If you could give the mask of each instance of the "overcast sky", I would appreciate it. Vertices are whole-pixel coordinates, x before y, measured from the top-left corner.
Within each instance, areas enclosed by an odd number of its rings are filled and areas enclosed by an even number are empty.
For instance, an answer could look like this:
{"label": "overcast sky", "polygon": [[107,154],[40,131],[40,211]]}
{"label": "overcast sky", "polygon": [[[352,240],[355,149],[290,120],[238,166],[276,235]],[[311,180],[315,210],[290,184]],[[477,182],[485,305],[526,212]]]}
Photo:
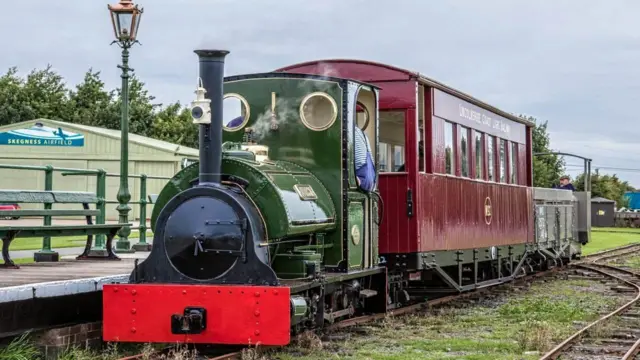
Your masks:
{"label": "overcast sky", "polygon": [[[420,72],[509,112],[528,114],[548,123],[554,149],[593,157],[595,166],[640,169],[640,127],[636,116],[640,85],[640,1],[634,0],[454,0],[329,0],[313,1],[291,0],[148,0],[141,4],[144,8],[139,37],[142,44],[131,50],[131,66],[160,102],[191,102],[197,75],[197,58],[192,49],[204,47],[229,49],[231,53],[227,58],[227,75],[266,71],[297,62],[335,57],[363,59],[387,63]],[[119,47],[109,46],[113,35],[106,2],[95,0],[22,0],[5,2],[0,13],[1,46],[0,69],[3,73],[9,66],[18,66],[22,73],[51,64],[73,85],[80,81],[89,67],[102,71],[102,78],[110,88],[119,86]],[[640,172],[617,171],[620,176],[640,188]]]}

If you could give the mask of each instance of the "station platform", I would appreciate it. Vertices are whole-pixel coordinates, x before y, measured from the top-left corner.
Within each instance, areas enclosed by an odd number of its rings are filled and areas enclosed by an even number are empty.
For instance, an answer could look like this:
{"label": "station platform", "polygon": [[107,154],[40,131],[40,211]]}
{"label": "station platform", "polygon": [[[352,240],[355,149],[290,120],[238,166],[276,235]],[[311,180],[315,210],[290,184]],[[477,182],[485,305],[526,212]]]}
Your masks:
{"label": "station platform", "polygon": [[64,296],[83,292],[100,291],[103,283],[120,282],[126,282],[134,268],[136,258],[140,262],[148,256],[149,252],[139,252],[131,254],[117,254],[122,259],[118,261],[108,260],[75,260],[75,254],[62,256],[60,262],[49,262],[21,264],[19,269],[0,269],[0,303],[38,297]]}
{"label": "station platform", "polygon": [[75,260],[77,254],[62,256],[60,262],[21,264],[19,269],[0,269],[0,338],[24,332],[72,323],[100,321],[102,314],[102,285],[112,283],[127,283],[134,268],[136,259],[141,262],[148,256],[150,252],[137,252],[132,254],[117,254],[122,260]]}

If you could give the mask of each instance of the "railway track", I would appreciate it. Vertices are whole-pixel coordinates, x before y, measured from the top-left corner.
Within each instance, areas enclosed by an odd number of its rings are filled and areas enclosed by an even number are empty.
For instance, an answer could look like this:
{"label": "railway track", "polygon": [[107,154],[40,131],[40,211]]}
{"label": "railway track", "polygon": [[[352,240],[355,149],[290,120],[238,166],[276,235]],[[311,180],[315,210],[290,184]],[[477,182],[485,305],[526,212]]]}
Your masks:
{"label": "railway track", "polygon": [[[637,312],[628,312],[628,314],[637,314],[637,328],[640,329],[640,274],[606,265],[599,264],[600,262],[613,259],[635,253],[640,251],[640,244],[632,244],[584,256],[579,262],[568,265],[583,268],[606,276],[610,276],[627,284],[628,287],[636,292],[635,299],[613,312],[590,324],[573,335],[544,356],[541,360],[546,359],[557,359],[564,349],[568,348],[585,333],[608,319],[628,310],[636,309]],[[391,310],[387,313],[362,316],[345,320],[325,327],[324,331],[330,331],[368,323],[390,316],[396,316],[419,312],[430,307],[446,304],[453,301],[480,295],[490,291],[499,286],[494,286],[470,292],[443,297]],[[202,357],[202,359],[215,360],[241,360],[243,351],[235,351],[213,357]],[[632,344],[624,342],[628,347],[628,352],[623,359],[630,360],[640,351],[640,330],[637,330],[638,340]],[[549,275],[559,269],[555,269],[521,277],[507,284],[515,284]],[[139,354],[118,360],[140,360],[146,358],[153,360],[154,357],[148,358],[149,354]],[[619,271],[618,277],[607,273],[601,268],[607,268],[611,272]],[[605,360],[620,359],[614,356],[610,358],[594,357],[593,359]],[[576,357],[567,359],[587,359],[591,357]],[[153,354],[159,356],[169,349]],[[557,354],[553,355],[555,350]],[[637,310],[635,307],[637,302]]]}
{"label": "railway track", "polygon": [[593,274],[599,274],[618,281],[624,285],[616,288],[617,291],[633,293],[633,298],[616,309],[606,314],[577,331],[544,355],[540,360],[561,359],[592,359],[609,360],[616,359],[629,360],[636,359],[640,351],[640,273],[615,266],[606,264],[602,262],[630,255],[638,251],[638,246],[630,246],[623,249],[618,249],[592,257],[587,261],[574,265]]}
{"label": "railway track", "polygon": [[578,265],[586,263],[598,263],[606,260],[610,260],[632,254],[640,250],[640,244],[631,244],[595,253],[586,256],[580,261],[572,263],[571,265]]}
{"label": "railway track", "polygon": [[[452,301],[477,296],[488,292],[499,286],[494,286],[476,290],[476,291],[442,297],[411,305],[391,310],[387,313],[381,314],[366,315],[345,320],[324,327],[323,331],[331,331],[372,322],[390,316],[398,316],[412,313],[416,313],[431,307],[445,304]],[[120,360],[138,360],[147,359],[151,360],[160,359],[162,355],[174,348],[170,347],[156,352],[152,354],[140,354],[119,359]],[[242,359],[242,351],[236,351],[212,357],[201,357],[198,359],[217,360],[238,360]],[[509,283],[504,283],[503,285],[520,283],[549,275],[558,269],[551,269],[551,270],[521,277]]]}

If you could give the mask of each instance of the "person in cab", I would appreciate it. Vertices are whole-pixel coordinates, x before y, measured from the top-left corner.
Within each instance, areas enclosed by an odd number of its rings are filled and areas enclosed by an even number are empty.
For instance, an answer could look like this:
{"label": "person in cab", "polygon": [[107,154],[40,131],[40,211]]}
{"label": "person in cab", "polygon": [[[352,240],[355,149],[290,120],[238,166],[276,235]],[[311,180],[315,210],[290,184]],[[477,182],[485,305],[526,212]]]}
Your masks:
{"label": "person in cab", "polygon": [[374,187],[376,178],[376,173],[373,160],[372,161],[371,149],[366,135],[357,125],[354,132],[355,148],[355,158],[356,182],[361,189],[367,192],[372,191]]}
{"label": "person in cab", "polygon": [[573,185],[570,180],[570,177],[566,175],[565,175],[560,178],[560,185],[558,186],[556,186],[556,188],[564,190],[568,190],[575,191],[575,187]]}

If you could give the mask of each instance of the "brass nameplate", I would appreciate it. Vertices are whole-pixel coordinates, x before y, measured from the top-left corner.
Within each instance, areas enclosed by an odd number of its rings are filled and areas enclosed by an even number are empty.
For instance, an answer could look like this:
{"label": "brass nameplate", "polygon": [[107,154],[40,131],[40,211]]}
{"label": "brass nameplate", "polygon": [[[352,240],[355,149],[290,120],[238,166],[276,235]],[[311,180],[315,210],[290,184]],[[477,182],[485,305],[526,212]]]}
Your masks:
{"label": "brass nameplate", "polygon": [[351,231],[352,240],[354,244],[354,245],[358,245],[360,242],[360,233],[359,229],[357,225],[353,225]]}
{"label": "brass nameplate", "polygon": [[300,198],[302,200],[307,201],[311,200],[315,200],[317,199],[317,195],[315,193],[313,189],[310,185],[302,184],[297,184],[293,186],[293,187],[296,192]]}

